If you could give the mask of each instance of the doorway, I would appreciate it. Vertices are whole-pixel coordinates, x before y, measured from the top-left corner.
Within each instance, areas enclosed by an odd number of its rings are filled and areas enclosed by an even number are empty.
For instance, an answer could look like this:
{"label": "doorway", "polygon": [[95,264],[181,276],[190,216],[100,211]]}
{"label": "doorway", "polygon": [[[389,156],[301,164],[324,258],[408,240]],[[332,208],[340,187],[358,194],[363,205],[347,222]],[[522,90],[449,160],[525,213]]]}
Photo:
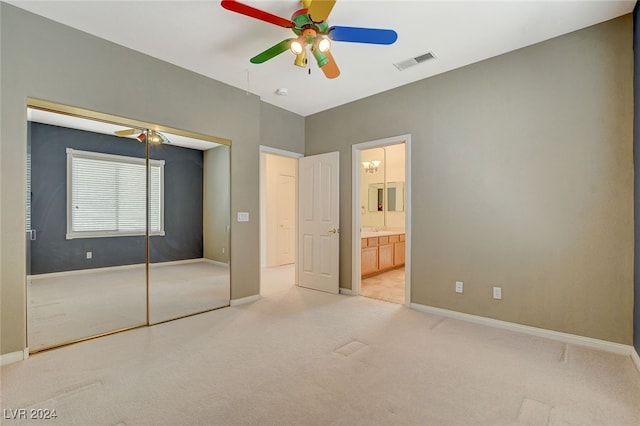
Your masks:
{"label": "doorway", "polygon": [[410,168],[411,138],[409,134],[357,144],[352,146],[352,173],[353,215],[352,256],[353,260],[352,277],[352,294],[379,299],[391,302],[409,305],[411,300],[410,260],[411,220],[411,189]]}
{"label": "doorway", "polygon": [[260,150],[260,259],[261,271],[260,294],[264,295],[288,289],[296,284],[297,271],[296,266],[297,207],[298,169],[298,160],[303,154],[262,146]]}

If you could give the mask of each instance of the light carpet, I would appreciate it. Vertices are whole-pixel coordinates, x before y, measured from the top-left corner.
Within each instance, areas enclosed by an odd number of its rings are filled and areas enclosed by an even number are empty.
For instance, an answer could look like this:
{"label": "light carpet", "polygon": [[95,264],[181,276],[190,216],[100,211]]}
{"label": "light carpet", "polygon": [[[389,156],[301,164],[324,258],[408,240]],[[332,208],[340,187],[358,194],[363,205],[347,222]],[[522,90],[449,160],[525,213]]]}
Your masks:
{"label": "light carpet", "polygon": [[[146,281],[144,265],[128,269],[114,270],[109,268],[80,271],[70,275],[48,277],[36,276],[28,283],[28,343],[30,350],[34,351],[71,341],[122,329],[146,324]],[[156,323],[207,310],[229,305],[230,296],[229,269],[206,261],[188,263],[151,264],[149,285],[150,323]]]}
{"label": "light carpet", "polygon": [[492,425],[640,425],[640,376],[630,358],[419,312],[406,307],[367,298],[328,294],[291,286],[270,286],[262,282],[262,298],[253,303],[219,310],[147,328],[138,329],[38,354],[23,362],[1,367],[2,409],[35,408],[56,409],[56,421],[26,421],[4,420],[4,424],[124,425]]}

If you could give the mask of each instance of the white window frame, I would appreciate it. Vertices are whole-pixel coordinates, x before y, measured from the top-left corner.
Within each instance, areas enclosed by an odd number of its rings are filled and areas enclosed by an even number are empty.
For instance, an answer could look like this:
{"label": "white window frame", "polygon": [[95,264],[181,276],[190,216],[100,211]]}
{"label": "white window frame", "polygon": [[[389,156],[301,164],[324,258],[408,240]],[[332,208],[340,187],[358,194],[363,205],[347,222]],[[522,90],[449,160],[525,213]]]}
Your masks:
{"label": "white window frame", "polygon": [[[133,157],[78,150],[66,148],[67,158],[67,228],[66,239],[91,238],[132,236],[142,236],[146,235],[146,230],[138,231],[73,231],[72,215],[73,203],[72,197],[73,185],[73,175],[72,158],[81,158],[97,160],[103,160],[122,163],[142,165],[146,167],[146,162],[145,158]],[[150,166],[158,166],[160,171],[160,231],[149,232],[149,235],[158,236],[164,236],[165,232],[164,221],[165,211],[164,194],[165,190],[164,181],[164,170],[165,160],[157,160],[149,159]]]}

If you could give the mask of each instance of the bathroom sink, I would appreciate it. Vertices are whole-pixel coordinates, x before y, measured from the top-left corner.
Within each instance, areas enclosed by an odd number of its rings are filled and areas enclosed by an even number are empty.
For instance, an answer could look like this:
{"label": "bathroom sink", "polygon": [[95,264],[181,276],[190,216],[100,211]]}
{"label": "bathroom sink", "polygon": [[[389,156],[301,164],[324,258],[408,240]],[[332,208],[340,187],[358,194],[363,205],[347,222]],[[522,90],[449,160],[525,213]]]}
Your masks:
{"label": "bathroom sink", "polygon": [[367,238],[383,236],[395,235],[404,234],[404,231],[391,231],[382,230],[378,231],[362,231],[361,234],[361,238]]}

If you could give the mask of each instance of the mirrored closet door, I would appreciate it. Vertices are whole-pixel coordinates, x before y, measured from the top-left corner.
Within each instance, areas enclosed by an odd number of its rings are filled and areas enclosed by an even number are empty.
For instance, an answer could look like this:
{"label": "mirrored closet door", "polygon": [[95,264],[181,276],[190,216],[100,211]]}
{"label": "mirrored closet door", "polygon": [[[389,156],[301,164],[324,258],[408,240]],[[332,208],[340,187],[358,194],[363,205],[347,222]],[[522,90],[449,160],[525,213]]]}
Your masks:
{"label": "mirrored closet door", "polygon": [[146,230],[146,177],[145,146],[137,141],[89,130],[94,125],[89,121],[35,109],[28,109],[28,142],[30,157],[27,215],[28,276],[27,283],[28,307],[28,344],[32,352],[90,337],[146,324],[145,234]]}
{"label": "mirrored closet door", "polygon": [[31,353],[90,338],[173,319],[229,305],[230,293],[229,266],[229,147],[191,137],[57,113],[37,108],[28,108],[27,195],[27,338]]}
{"label": "mirrored closet door", "polygon": [[179,136],[163,132],[151,132],[149,148],[150,167],[149,256],[149,317],[152,324],[170,320],[229,305],[230,288],[228,256],[229,246],[229,147],[203,141],[184,141]]}

